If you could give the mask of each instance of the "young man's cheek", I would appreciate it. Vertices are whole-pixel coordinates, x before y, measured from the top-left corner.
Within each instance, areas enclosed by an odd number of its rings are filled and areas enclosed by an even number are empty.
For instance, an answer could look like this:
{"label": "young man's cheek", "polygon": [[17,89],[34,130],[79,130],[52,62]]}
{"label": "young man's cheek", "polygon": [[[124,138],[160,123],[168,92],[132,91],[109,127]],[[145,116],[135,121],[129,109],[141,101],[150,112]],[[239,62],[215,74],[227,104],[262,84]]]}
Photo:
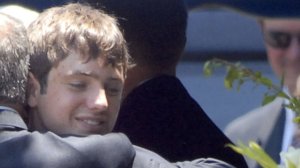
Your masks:
{"label": "young man's cheek", "polygon": [[116,111],[118,112],[120,108],[121,104],[121,95],[116,96],[108,97],[108,99],[109,107],[115,111]]}

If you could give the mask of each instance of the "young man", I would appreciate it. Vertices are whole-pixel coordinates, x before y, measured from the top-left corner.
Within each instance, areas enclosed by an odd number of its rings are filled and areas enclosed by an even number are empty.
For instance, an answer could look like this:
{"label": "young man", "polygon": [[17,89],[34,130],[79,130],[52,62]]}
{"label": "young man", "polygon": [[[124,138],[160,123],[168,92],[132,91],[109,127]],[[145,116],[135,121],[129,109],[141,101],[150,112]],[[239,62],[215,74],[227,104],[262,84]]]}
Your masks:
{"label": "young man", "polygon": [[[226,134],[235,142],[240,141],[247,143],[251,140],[258,142],[266,151],[270,155],[278,161],[276,162],[280,162],[280,158],[279,153],[282,151],[286,151],[291,144],[293,135],[296,130],[296,125],[292,121],[294,114],[294,112],[283,106],[288,103],[288,102],[278,98],[265,106],[258,108],[235,120],[227,126],[225,130]],[[277,76],[280,80],[284,76],[284,91],[291,95],[295,95],[297,80],[300,74],[300,19],[284,18],[275,18],[271,19],[264,19],[260,21],[262,32],[264,39],[269,63]],[[257,167],[257,164],[252,160],[247,160],[249,167]]]}
{"label": "young man", "polygon": [[117,26],[115,19],[101,12],[79,4],[68,5],[70,6],[52,8],[41,13],[40,17],[29,26],[28,31],[30,41],[32,45],[31,64],[31,86],[28,103],[31,108],[29,113],[30,117],[29,124],[32,129],[42,132],[51,131],[60,135],[69,134],[81,135],[98,134],[105,134],[111,132],[116,120],[118,114],[123,86],[125,76],[129,57],[123,37]]}
{"label": "young man", "polygon": [[0,14],[0,163],[1,167],[12,168],[10,167],[35,168],[64,168],[85,167],[92,168],[97,167],[101,168],[106,167],[112,167],[116,168],[125,167],[132,167],[135,155],[135,151],[127,137],[121,134],[108,134],[104,136],[99,135],[91,136],[83,138],[75,137],[62,138],[50,132],[43,134],[36,132],[29,132],[26,125],[19,114],[25,114],[25,92],[27,84],[27,79],[29,60],[28,54],[29,44],[25,28],[19,21],[5,14]]}
{"label": "young man", "polygon": [[[31,129],[43,132],[51,131],[61,136],[77,135],[84,136],[92,134],[106,134],[111,132],[116,120],[121,100],[121,96],[127,67],[129,58],[126,47],[126,44],[114,18],[106,14],[100,10],[96,10],[88,6],[77,4],[71,4],[61,7],[54,7],[42,12],[38,18],[29,26],[28,31],[30,42],[32,46],[32,51],[30,61],[31,65],[30,86],[28,103],[31,108],[29,115],[29,124]],[[133,167],[197,167],[204,166],[229,167],[231,166],[220,161],[199,159],[192,162],[187,162],[172,164],[156,154],[138,147],[134,147],[136,153],[133,163]]]}
{"label": "young man", "polygon": [[180,81],[176,76],[176,67],[179,61],[186,42],[187,12],[183,0],[87,0],[93,5],[100,4],[99,9],[103,5],[107,11],[119,17],[120,25],[124,32],[125,38],[129,45],[129,51],[133,59],[134,66],[128,70],[124,88],[124,99],[122,103],[119,116],[116,124],[115,131],[124,132],[134,144],[153,150],[169,160],[173,161],[182,160],[188,160],[203,157],[213,157],[223,160],[240,167],[245,167],[246,164],[242,156],[225,146],[231,142],[213,122],[207,115],[197,102],[192,98]]}

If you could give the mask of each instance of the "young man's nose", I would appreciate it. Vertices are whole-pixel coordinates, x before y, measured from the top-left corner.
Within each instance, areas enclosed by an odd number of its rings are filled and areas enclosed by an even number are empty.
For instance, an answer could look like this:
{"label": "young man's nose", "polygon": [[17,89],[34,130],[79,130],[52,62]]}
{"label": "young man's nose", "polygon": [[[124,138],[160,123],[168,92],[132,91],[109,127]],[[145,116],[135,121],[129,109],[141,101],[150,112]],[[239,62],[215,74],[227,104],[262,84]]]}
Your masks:
{"label": "young man's nose", "polygon": [[105,90],[104,89],[100,89],[99,91],[93,93],[94,95],[89,98],[89,100],[88,105],[90,109],[94,109],[98,111],[101,110],[106,110],[108,106],[108,103],[107,98],[105,92]]}

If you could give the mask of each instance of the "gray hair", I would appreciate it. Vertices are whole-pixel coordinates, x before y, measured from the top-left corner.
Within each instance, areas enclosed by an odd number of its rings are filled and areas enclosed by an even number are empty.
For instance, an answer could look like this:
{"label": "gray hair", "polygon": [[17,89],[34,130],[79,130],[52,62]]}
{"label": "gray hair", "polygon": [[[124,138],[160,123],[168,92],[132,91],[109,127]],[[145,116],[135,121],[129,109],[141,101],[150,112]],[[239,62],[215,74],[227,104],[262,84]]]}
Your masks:
{"label": "gray hair", "polygon": [[8,101],[14,103],[19,103],[24,104],[26,95],[27,80],[29,64],[29,55],[28,57],[29,49],[29,42],[27,37],[26,30],[22,22],[6,14],[0,13],[0,97],[1,101]]}

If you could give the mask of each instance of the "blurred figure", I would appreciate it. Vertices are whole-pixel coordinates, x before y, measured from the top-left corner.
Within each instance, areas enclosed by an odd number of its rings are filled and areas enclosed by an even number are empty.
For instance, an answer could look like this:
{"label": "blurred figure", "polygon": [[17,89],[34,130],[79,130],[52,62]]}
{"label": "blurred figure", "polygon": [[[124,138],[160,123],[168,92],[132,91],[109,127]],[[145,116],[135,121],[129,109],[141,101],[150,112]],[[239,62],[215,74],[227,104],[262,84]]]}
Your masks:
{"label": "blurred figure", "polygon": [[[280,151],[286,151],[291,144],[293,135],[296,130],[296,124],[292,122],[295,113],[283,105],[290,103],[280,98],[277,98],[272,102],[262,107],[260,107],[236,119],[226,127],[225,132],[228,135],[233,142],[241,141],[244,143],[248,143],[251,139],[259,143],[271,156],[279,162],[280,158],[279,155]],[[275,73],[280,80],[283,76],[284,82],[284,91],[292,96],[296,96],[295,93],[296,89],[297,79],[300,74],[300,20],[296,19],[265,19],[260,22],[266,48],[269,63]],[[250,160],[247,160],[249,167],[257,167],[256,163]]]}
{"label": "blurred figure", "polygon": [[133,59],[134,66],[128,70],[127,76],[124,89],[123,100],[116,125],[114,131],[124,132],[130,138],[133,143],[152,150],[172,161],[193,159],[201,157],[213,157],[230,163],[239,167],[244,167],[245,163],[242,157],[230,149],[225,147],[226,143],[231,143],[227,137],[222,133],[190,95],[180,81],[176,76],[176,68],[186,42],[186,34],[187,12],[183,1],[178,0],[87,0],[93,5],[99,8],[104,4],[104,9],[118,17],[121,26],[124,30],[125,38],[129,45],[129,51]]}

